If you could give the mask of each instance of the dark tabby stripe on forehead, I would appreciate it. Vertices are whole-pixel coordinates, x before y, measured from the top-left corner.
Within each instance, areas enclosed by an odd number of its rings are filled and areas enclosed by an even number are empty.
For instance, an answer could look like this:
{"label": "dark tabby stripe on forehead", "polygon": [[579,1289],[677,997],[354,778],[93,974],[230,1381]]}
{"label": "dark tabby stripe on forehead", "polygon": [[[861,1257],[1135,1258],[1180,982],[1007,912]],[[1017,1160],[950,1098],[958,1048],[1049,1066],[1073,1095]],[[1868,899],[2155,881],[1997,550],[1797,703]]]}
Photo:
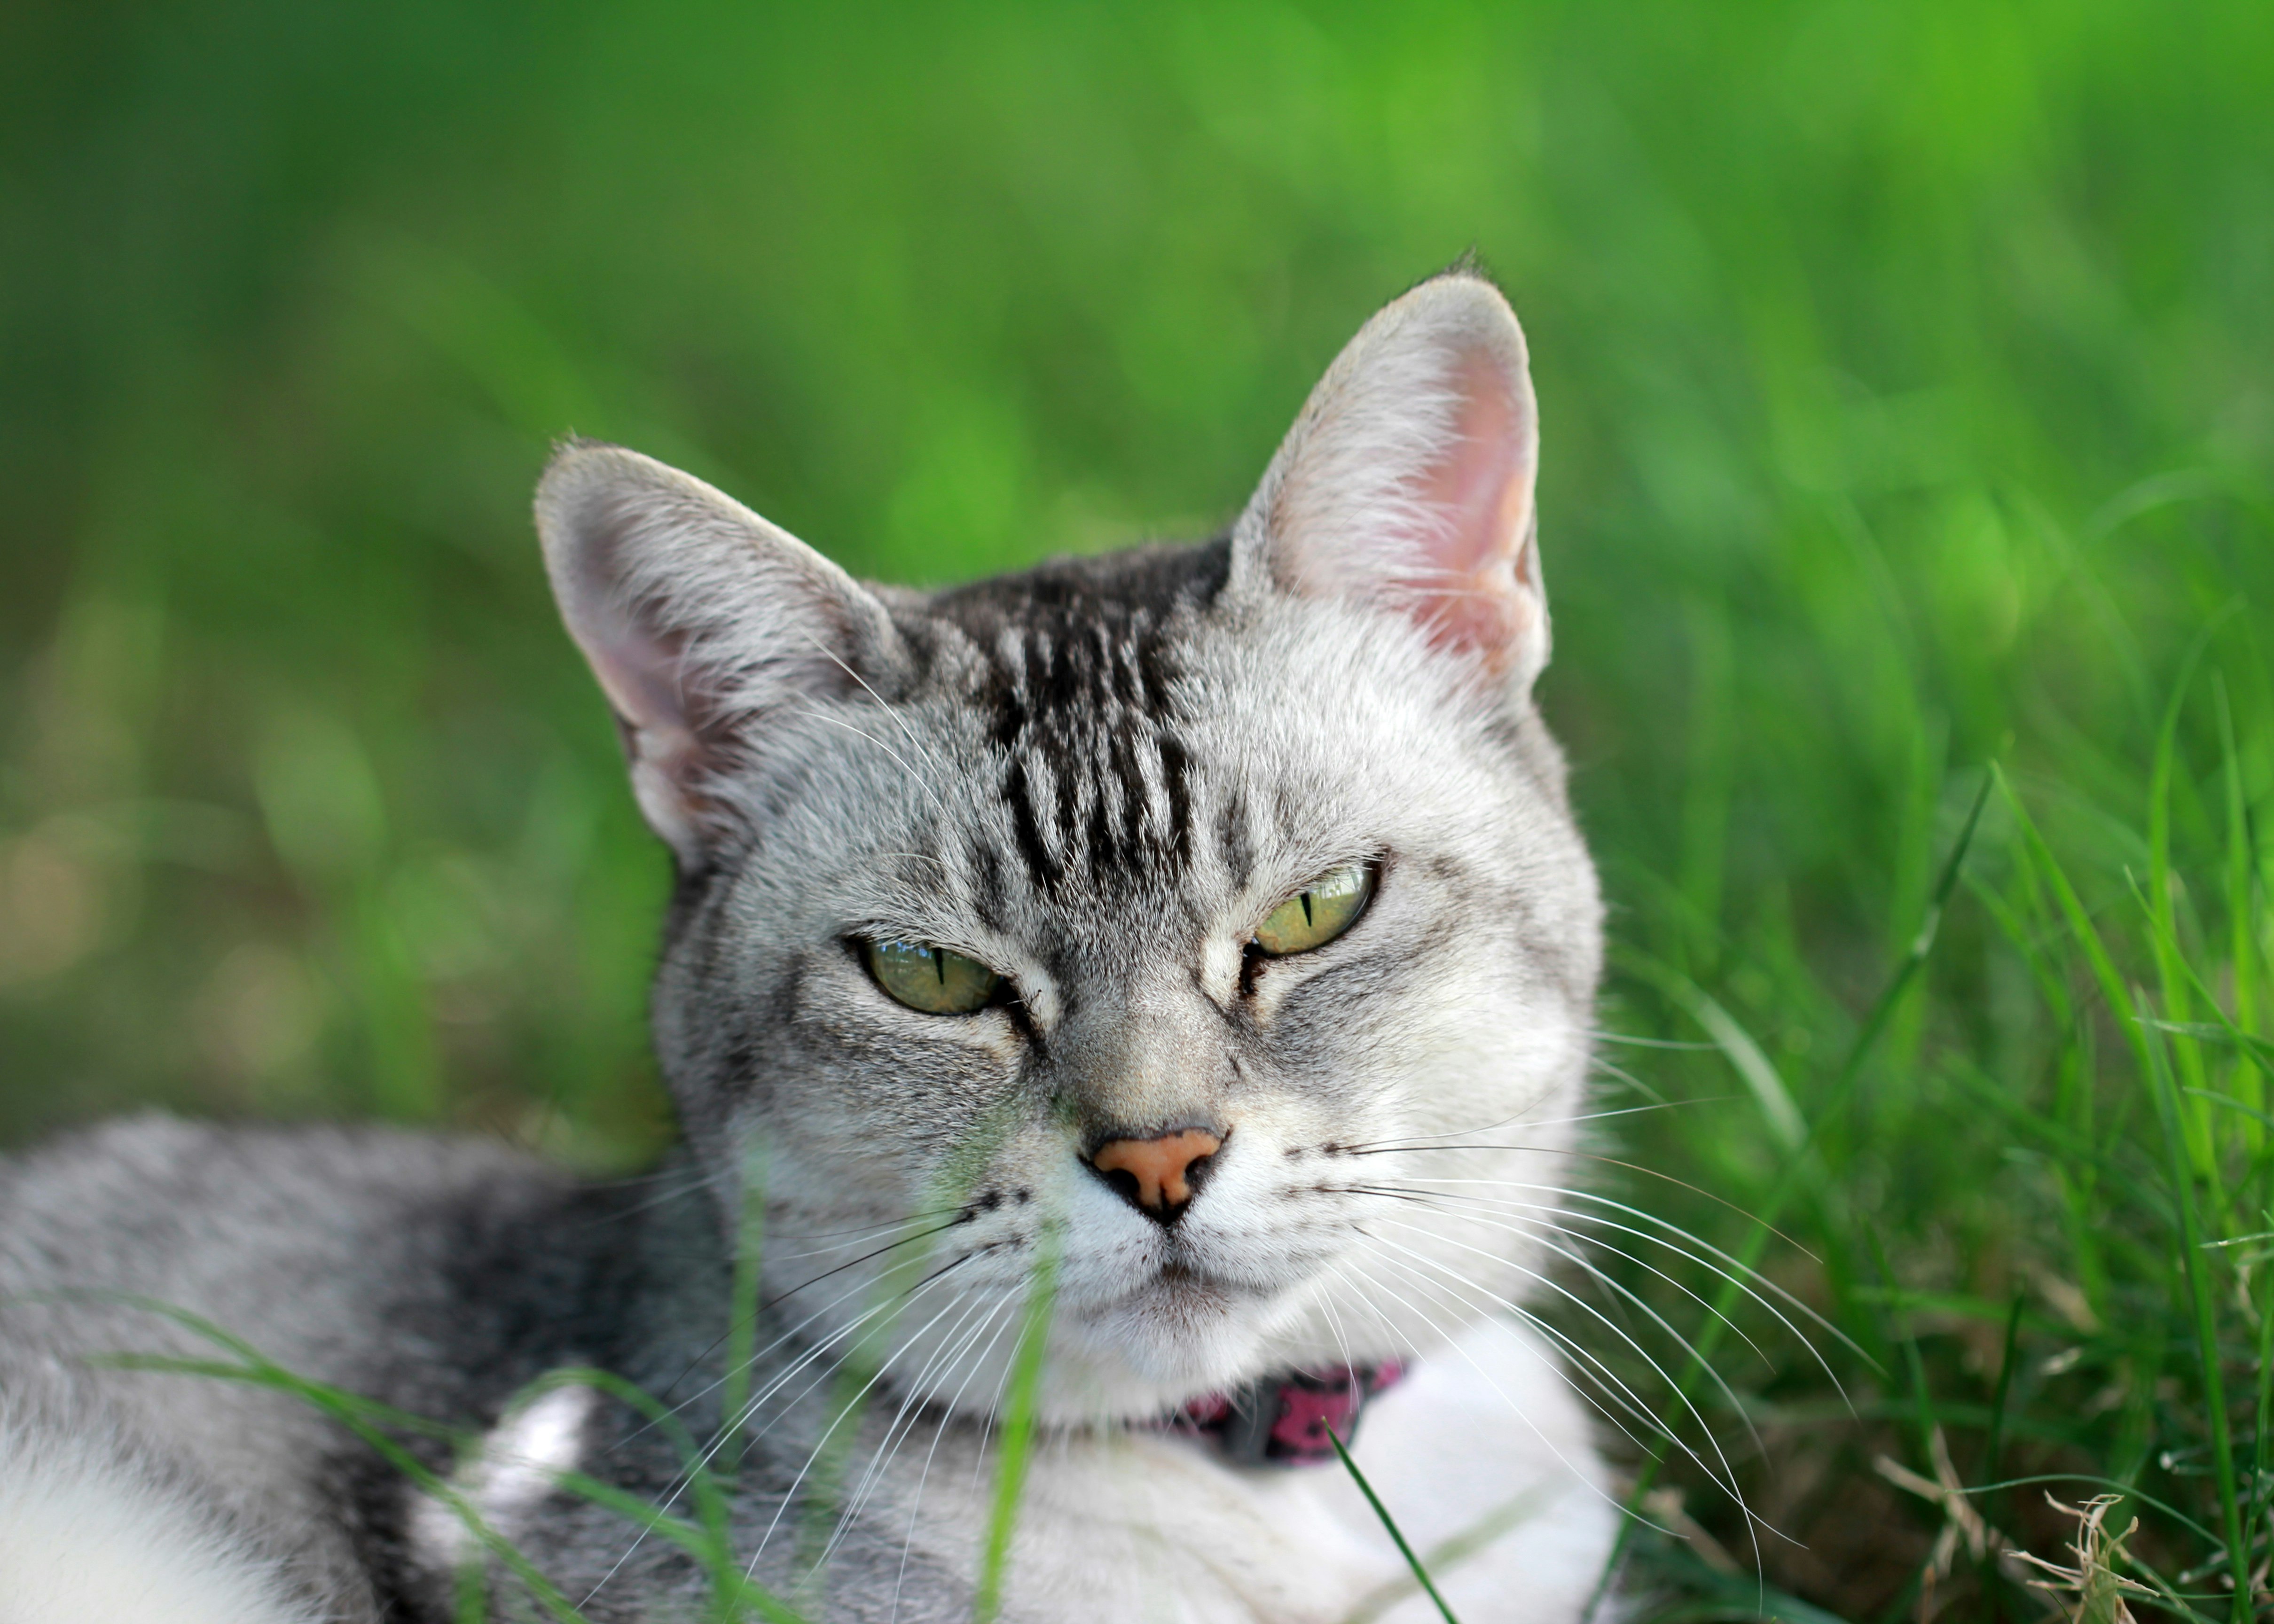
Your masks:
{"label": "dark tabby stripe on forehead", "polygon": [[1255,843],[1246,796],[1236,786],[1224,795],[1217,814],[1217,840],[1220,855],[1235,889],[1245,889],[1253,872],[1255,858]]}
{"label": "dark tabby stripe on forehead", "polygon": [[1010,810],[1019,853],[1030,882],[1044,891],[1055,889],[1059,876],[1059,867],[1043,841],[1023,762],[1014,756],[1008,763],[1004,788],[1005,800]]}
{"label": "dark tabby stripe on forehead", "polygon": [[989,736],[1001,754],[1000,782],[1020,865],[1036,890],[1057,894],[1073,884],[1128,882],[1175,885],[1191,860],[1193,804],[1190,756],[1178,734],[1178,640],[1221,589],[1230,568],[1228,542],[1186,549],[1155,548],[1103,559],[1063,561],[942,596],[931,609],[969,635],[984,665],[976,702],[990,714]]}

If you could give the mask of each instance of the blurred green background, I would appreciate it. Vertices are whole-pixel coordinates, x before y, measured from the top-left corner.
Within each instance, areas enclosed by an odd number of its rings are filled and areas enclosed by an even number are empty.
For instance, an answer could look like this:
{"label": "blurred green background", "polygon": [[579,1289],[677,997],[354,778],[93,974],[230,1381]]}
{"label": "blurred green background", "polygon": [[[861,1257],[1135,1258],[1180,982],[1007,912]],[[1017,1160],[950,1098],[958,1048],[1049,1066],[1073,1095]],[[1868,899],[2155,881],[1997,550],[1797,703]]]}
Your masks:
{"label": "blurred green background", "polygon": [[[1989,760],[2000,759],[2102,912],[2127,908],[2149,758],[2182,654],[2210,624],[2222,711],[2196,692],[2177,735],[2207,772],[2234,736],[2230,776],[2253,820],[2274,807],[2274,709],[2262,642],[2274,577],[2274,7],[1945,0],[1615,6],[998,5],[16,4],[0,13],[0,1144],[140,1101],[234,1115],[377,1114],[499,1128],[598,1167],[636,1162],[664,1133],[640,1012],[666,862],[632,813],[606,716],[548,605],[525,508],[549,440],[574,430],[637,446],[713,479],[861,573],[925,583],[1227,521],[1321,367],[1377,304],[1472,247],[1504,282],[1530,331],[1546,428],[1541,503],[1558,652],[1545,689],[1630,957],[1606,1022],[1695,1040],[1660,994],[1707,988],[1802,1097],[1921,925],[1934,871]],[[1977,942],[1901,1013],[1879,1078],[1826,1153],[1907,1267],[1961,1287],[2037,1219],[1994,1145],[1950,1176],[1971,1118],[1924,1081],[1935,1042],[2022,1087],[2030,981]],[[1682,1177],[1740,1198],[1764,1162],[1762,1117],[1730,1106],[1645,1149]],[[1721,1056],[1617,1056],[1646,1090],[1743,1096]],[[2180,874],[2225,861],[2210,791],[2175,812]]]}

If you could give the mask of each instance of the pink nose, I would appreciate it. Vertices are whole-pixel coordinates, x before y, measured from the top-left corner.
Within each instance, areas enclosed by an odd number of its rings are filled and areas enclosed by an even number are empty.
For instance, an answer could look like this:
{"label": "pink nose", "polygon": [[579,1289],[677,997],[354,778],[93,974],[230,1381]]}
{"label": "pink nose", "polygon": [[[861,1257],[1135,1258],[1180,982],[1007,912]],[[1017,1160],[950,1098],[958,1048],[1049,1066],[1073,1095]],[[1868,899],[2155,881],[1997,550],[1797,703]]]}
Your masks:
{"label": "pink nose", "polygon": [[1191,1199],[1196,1169],[1222,1147],[1220,1136],[1196,1127],[1146,1139],[1115,1139],[1100,1147],[1090,1157],[1090,1165],[1127,1200],[1148,1215],[1165,1222],[1174,1218]]}

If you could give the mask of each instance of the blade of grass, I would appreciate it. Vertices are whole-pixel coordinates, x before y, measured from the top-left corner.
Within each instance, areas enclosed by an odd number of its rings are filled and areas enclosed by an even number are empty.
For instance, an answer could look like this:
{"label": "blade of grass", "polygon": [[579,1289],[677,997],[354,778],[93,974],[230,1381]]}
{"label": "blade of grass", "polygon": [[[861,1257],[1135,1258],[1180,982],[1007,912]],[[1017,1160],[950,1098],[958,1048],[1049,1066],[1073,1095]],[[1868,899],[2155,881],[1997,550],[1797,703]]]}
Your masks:
{"label": "blade of grass", "polygon": [[[2274,1425],[2274,1299],[2258,1307],[2258,1336],[2255,1401],[2249,1502],[2251,1521],[2255,1522],[2269,1497],[2269,1432]],[[2262,1216],[2270,1228],[2274,1228],[2274,1209],[2270,1209]]]}
{"label": "blade of grass", "polygon": [[1679,893],[1684,905],[1676,916],[1688,929],[1675,939],[1674,955],[1687,975],[1711,975],[1720,950],[1724,876],[1736,753],[1729,747],[1733,665],[1729,617],[1726,604],[1696,596],[1685,606],[1692,665],[1690,726],[1688,730],[1690,760],[1681,808],[1681,841],[1678,872]]}
{"label": "blade of grass", "polygon": [[[2162,1031],[2181,1031],[2195,1038],[2229,1043],[2240,1052],[2267,1064],[2274,1064],[2274,1041],[2253,1035],[2225,1022],[2223,1012],[2220,1023],[2199,1022],[2181,1024],[2158,1020],[2151,1024]],[[2263,1121],[2274,1122],[2274,1113],[2253,1112]],[[2229,1099],[2206,1089],[2205,1094],[2212,1098]],[[2238,1109],[2252,1109],[2231,1100]]]}
{"label": "blade of grass", "polygon": [[[2184,656],[2158,730],[2150,773],[2148,801],[2149,901],[2154,926],[2151,944],[2164,1016],[2176,1022],[2188,1021],[2191,1012],[2188,984],[2180,966],[2183,955],[2179,941],[2176,898],[2180,885],[2171,861],[2172,803],[2179,725],[2193,678],[2216,630],[2225,618],[2224,613],[2202,627]],[[2218,1124],[2202,1101],[2183,1095],[2179,1118],[2187,1132],[2189,1152],[2198,1176],[2213,1185],[2212,1213],[2223,1214],[2225,1204],[2218,1192],[2219,1178],[2214,1143]],[[2170,1045],[2183,1090],[2201,1090],[2207,1082],[2200,1049],[2189,1040]]]}
{"label": "blade of grass", "polygon": [[[1476,1555],[1547,1506],[1553,1496],[1536,1485],[1488,1511],[1474,1522],[1436,1544],[1422,1555],[1422,1564],[1434,1573],[1443,1572]],[[1407,1600],[1419,1587],[1416,1581],[1398,1577],[1377,1586],[1342,1620],[1342,1624],[1371,1624]]]}
{"label": "blade of grass", "polygon": [[[1900,1345],[1910,1386],[1913,1417],[1919,1430],[1919,1447],[1923,1456],[1928,1455],[1939,1425],[1929,1383],[1910,1315],[1906,1312],[1891,1339]],[[1867,1224],[1861,1226],[1879,1275],[1892,1290],[1896,1283],[1892,1266],[1876,1227]]]}
{"label": "blade of grass", "polygon": [[[2152,1079],[2157,1063],[2149,1052],[2147,1031],[2134,1016],[2132,1000],[2103,937],[2071,880],[2029,815],[2017,791],[2000,771],[1997,780],[2020,838],[2021,852],[2035,878],[2047,892],[2087,966],[2110,1017],[2122,1027],[2142,1078]],[[2129,1479],[2149,1457],[2155,1421],[2147,1395],[2152,1393],[2159,1347],[2136,1346],[2138,1364],[2120,1427],[2117,1452],[2111,1459],[2120,1476]],[[2080,1046],[2090,1046],[2092,1028],[2080,1010],[2074,1021],[2073,1041]],[[2079,1098],[2089,1103],[2095,1069],[2089,1058],[2081,1070]],[[2125,1509],[2120,1506],[2110,1511],[2110,1520],[2122,1521]],[[2111,1123],[2112,1134],[2120,1132],[2120,1124]]]}
{"label": "blade of grass", "polygon": [[[388,1435],[390,1431],[454,1441],[462,1451],[472,1441],[463,1430],[432,1421],[294,1373],[260,1353],[253,1344],[197,1314],[156,1299],[114,1293],[94,1294],[147,1311],[237,1356],[239,1363],[125,1353],[101,1357],[99,1362],[110,1367],[168,1372],[262,1386],[299,1398],[348,1428],[458,1517],[486,1551],[515,1575],[561,1624],[584,1624],[584,1616],[520,1552],[494,1530],[458,1490]],[[558,1485],[671,1539],[712,1567],[716,1583],[721,1564],[731,1564],[723,1499],[718,1497],[715,1481],[695,1486],[709,1527],[700,1530],[619,1488],[573,1471],[558,1474]],[[694,1451],[693,1440],[663,1402],[611,1372],[579,1366],[549,1372],[518,1393],[508,1410],[552,1387],[575,1384],[596,1387],[649,1416],[687,1455]],[[719,1595],[754,1609],[771,1624],[807,1624],[802,1614],[740,1574],[730,1573],[731,1585],[720,1584]]]}
{"label": "blade of grass", "polygon": [[[2257,1022],[2257,949],[2254,936],[2255,856],[2241,765],[2224,674],[2214,672],[2212,684],[2220,740],[2227,830],[2223,883],[2229,935],[2229,962],[2233,1026],[2246,1032],[2255,1032]],[[2263,1066],[2246,1051],[2232,1071],[2233,1093],[2255,1111],[2263,1113],[2265,1104]],[[2263,1128],[2254,1124],[2246,1129],[2246,1141],[2254,1162],[2265,1151],[2268,1142]]]}
{"label": "blade of grass", "polygon": [[456,1576],[456,1598],[453,1617],[456,1624],[486,1624],[488,1590],[486,1573],[478,1560],[468,1560],[461,1563]]}
{"label": "blade of grass", "polygon": [[[2051,1120],[2084,1151],[2049,1163],[2061,1199],[2080,1286],[2096,1317],[2105,1322],[2112,1309],[2112,1285],[2101,1223],[2101,1179],[2106,1162],[2098,1130],[2090,1026],[2078,1019],[2067,954],[2055,949],[2069,934],[2067,921],[2053,902],[2024,841],[2022,851],[2013,863],[2011,884],[2018,898],[2015,906],[1991,906],[1988,911],[2028,968],[2057,1034],[2063,1034],[2052,1055],[2054,1097]],[[1989,899],[1988,887],[1977,885],[1977,893]]]}
{"label": "blade of grass", "polygon": [[1786,1084],[1758,1044],[1727,1009],[1688,975],[1647,954],[1630,949],[1616,952],[1619,967],[1647,981],[1692,1017],[1729,1062],[1751,1094],[1773,1140],[1787,1156],[1798,1155],[1807,1135],[1806,1124]]}
{"label": "blade of grass", "polygon": [[719,1620],[732,1620],[745,1601],[777,1624],[794,1616],[786,1605],[740,1573],[733,1551],[730,1507],[718,1473],[710,1469],[691,1432],[669,1405],[627,1379],[597,1367],[567,1367],[549,1373],[523,1391],[525,1398],[553,1386],[576,1384],[601,1390],[645,1417],[678,1452],[700,1529],[581,1473],[563,1474],[560,1485],[678,1543],[701,1561],[712,1577],[714,1612]]}
{"label": "blade of grass", "polygon": [[2078,1485],[2123,1493],[2159,1512],[2208,1543],[2216,1543],[2218,1535],[2172,1503],[2134,1488],[2120,1480],[2100,1474],[2080,1472],[2055,1472],[2032,1474],[1967,1487],[1962,1492],[1970,1496],[1982,1496],[2023,1487],[2067,1484]]}
{"label": "blade of grass", "polygon": [[2160,1034],[2147,1024],[2150,1013],[2144,993],[2135,998],[2150,1065],[2148,1079],[2165,1135],[2180,1234],[2183,1278],[2194,1309],[2195,1331],[2204,1385],[2204,1402],[2234,1592],[2233,1614],[2237,1624],[2247,1624],[2253,1612],[2246,1530],[2237,1490],[2218,1335],[2217,1312],[2202,1243],[2201,1223],[2195,1199],[2195,1182],[2180,1113],[2181,1106]]}
{"label": "blade of grass", "polygon": [[2073,1039],[2075,1025],[2067,975],[2022,914],[2027,908],[2032,921],[2044,917],[2043,890],[2029,861],[2016,862],[2009,884],[2020,898],[2013,904],[1984,881],[1969,876],[1969,889],[2027,969],[2057,1033],[2073,1035],[2058,1044],[2051,1059],[2053,1096],[2050,1112],[2037,1111],[2012,1085],[1991,1077],[1973,1060],[1962,1060],[1951,1074],[1999,1115],[2016,1122],[2033,1136],[2059,1146],[2064,1154],[2044,1164],[2056,1188],[2080,1290],[2095,1317],[2105,1321],[2110,1312],[2110,1282],[2103,1240],[2095,1219],[2099,1182],[2105,1159],[2092,1139],[2092,1109],[2081,1045]]}
{"label": "blade of grass", "polygon": [[1943,914],[1958,880],[1998,773],[1994,762],[1976,795],[1904,957],[1856,1034],[1829,1090],[1829,1106],[1844,1100],[1909,991],[1924,971],[1939,933]]}
{"label": "blade of grass", "polygon": [[[2000,1362],[1984,1447],[1979,1475],[1993,1478],[1999,1475],[2000,1458],[2005,1443],[2009,1403],[2019,1355],[2019,1335],[2025,1311],[2026,1295],[2018,1289],[2014,1293],[2005,1328]],[[2008,1521],[1996,1503],[1989,1508],[2003,1521]],[[2005,1511],[2012,1509],[2010,1501],[2005,1501]]]}
{"label": "blade of grass", "polygon": [[388,1434],[387,1427],[396,1424],[395,1413],[329,1386],[308,1380],[265,1360],[234,1365],[223,1362],[127,1355],[106,1360],[117,1367],[189,1374],[261,1387],[300,1399],[348,1429],[425,1493],[448,1509],[487,1553],[516,1576],[558,1624],[588,1624],[584,1616],[518,1549],[491,1527],[469,1499]]}
{"label": "blade of grass", "polygon": [[2002,1352],[1983,1458],[1984,1475],[1995,1477],[2006,1427],[2007,1406],[2016,1365],[2019,1335],[2026,1304],[2026,1296],[2018,1290],[2014,1293],[2004,1333]]}
{"label": "blade of grass", "polygon": [[[1938,936],[1943,913],[1955,888],[1993,786],[2002,782],[1993,763],[1978,791],[1939,876],[1917,933],[1854,1038],[1824,1101],[1823,1110],[1834,1112],[1856,1081],[1891,1019],[1894,1006],[1906,996],[1921,974]],[[1738,1268],[1717,1289],[1712,1313],[1701,1329],[1675,1386],[1677,1402],[1660,1419],[1670,1427],[1691,1401],[1694,1388],[1717,1352],[1729,1312],[1736,1304],[1739,1276],[1757,1265],[1784,1205],[1798,1191],[1815,1131],[1812,1124],[1799,1150],[1787,1159],[1785,1170],[1758,1210],[1758,1221],[1737,1252]],[[1664,1466],[1663,1456],[1644,1462],[1623,1508],[1625,1515],[1593,1590],[1581,1614],[1583,1624],[1597,1616],[1637,1530],[1643,1525],[1640,1507]]]}
{"label": "blade of grass", "polygon": [[1000,1611],[1005,1577],[1034,1440],[1039,1390],[1057,1289],[1058,1235],[1056,1224],[1046,1224],[1029,1284],[1020,1339],[1015,1348],[1002,1439],[998,1447],[997,1477],[974,1610],[975,1624],[990,1624]]}
{"label": "blade of grass", "polygon": [[1436,1588],[1427,1570],[1398,1527],[1395,1520],[1332,1427],[1329,1426],[1326,1432],[1342,1464],[1353,1480],[1446,1624],[1458,1624],[1457,1619]]}
{"label": "blade of grass", "polygon": [[1992,771],[2031,864],[2044,883],[2084,958],[2111,1015],[2124,1028],[2144,1076],[2152,1067],[2139,1023],[2127,1018],[2134,1007],[2123,980],[2091,916],[2011,783],[1994,765]]}

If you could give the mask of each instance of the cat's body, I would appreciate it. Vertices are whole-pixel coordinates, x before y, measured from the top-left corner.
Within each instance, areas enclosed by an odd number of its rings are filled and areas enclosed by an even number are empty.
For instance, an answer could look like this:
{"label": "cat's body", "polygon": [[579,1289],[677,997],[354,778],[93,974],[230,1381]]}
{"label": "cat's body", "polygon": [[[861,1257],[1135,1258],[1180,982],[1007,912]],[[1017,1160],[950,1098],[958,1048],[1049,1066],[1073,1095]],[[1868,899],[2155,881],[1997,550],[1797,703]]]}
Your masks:
{"label": "cat's body", "polygon": [[[133,1617],[258,1620],[449,1617],[463,1522],[304,1401],[214,1376],[87,1365],[108,1352],[217,1357],[199,1331],[117,1295],[159,1299],[222,1327],[295,1374],[490,1436],[455,1472],[462,1495],[594,1619],[691,1613],[707,1581],[671,1543],[554,1485],[567,1469],[686,1507],[671,1431],[581,1383],[508,1406],[546,1371],[597,1365],[679,1403],[698,1439],[717,1435],[723,1392],[749,1394],[728,1511],[738,1559],[817,1616],[923,1621],[968,1617],[994,1491],[993,1441],[1032,1301],[1050,1304],[1035,1447],[1008,1571],[1006,1618],[1328,1621],[1386,1601],[1395,1619],[1430,1615],[1379,1522],[1337,1467],[1232,1464],[1216,1442],[1159,1425],[1208,1395],[1327,1369],[1410,1367],[1367,1407],[1356,1456],[1417,1548],[1481,1547],[1443,1565],[1447,1593],[1465,1620],[1570,1620],[1594,1586],[1615,1520],[1578,1406],[1543,1344],[1506,1318],[1564,1249],[1551,1224],[1581,1106],[1600,931],[1595,885],[1530,688],[1547,652],[1532,514],[1532,408],[1520,335],[1489,284],[1461,273],[1424,285],[1377,318],[1329,373],[1230,540],[1064,564],[931,596],[863,586],[698,482],[613,447],[571,447],[549,470],[538,508],[557,593],[623,729],[638,800],[681,866],[654,1002],[659,1053],[687,1129],[687,1154],[650,1185],[589,1189],[498,1148],[374,1132],[227,1132],[154,1121],[107,1129],[0,1171],[0,1624],[126,1615],[82,1587],[172,1565],[180,1585]],[[751,1372],[730,1372],[732,1237],[764,1217]]]}

